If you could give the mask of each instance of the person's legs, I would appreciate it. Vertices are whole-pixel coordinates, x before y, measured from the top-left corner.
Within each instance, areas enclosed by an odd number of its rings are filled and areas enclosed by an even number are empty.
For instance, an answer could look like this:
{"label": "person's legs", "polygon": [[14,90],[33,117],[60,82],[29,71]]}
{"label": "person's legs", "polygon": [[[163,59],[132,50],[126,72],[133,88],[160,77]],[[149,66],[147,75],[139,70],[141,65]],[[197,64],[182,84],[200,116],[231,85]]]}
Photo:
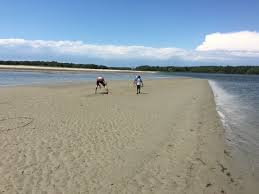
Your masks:
{"label": "person's legs", "polygon": [[140,92],[140,85],[137,85],[137,94],[141,93]]}
{"label": "person's legs", "polygon": [[100,87],[100,82],[98,80],[96,83],[95,94],[97,92],[97,88]]}
{"label": "person's legs", "polygon": [[101,81],[101,83],[105,89],[108,95],[109,91],[107,85],[107,83],[103,81],[102,83]]}

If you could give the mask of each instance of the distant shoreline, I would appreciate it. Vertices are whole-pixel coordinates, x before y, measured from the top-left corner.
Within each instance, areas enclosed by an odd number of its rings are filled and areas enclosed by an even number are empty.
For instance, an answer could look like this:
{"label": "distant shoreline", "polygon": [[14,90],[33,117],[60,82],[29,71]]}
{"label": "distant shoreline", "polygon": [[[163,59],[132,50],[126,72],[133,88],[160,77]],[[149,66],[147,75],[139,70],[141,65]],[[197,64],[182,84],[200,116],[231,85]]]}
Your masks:
{"label": "distant shoreline", "polygon": [[154,71],[145,71],[129,70],[125,70],[107,69],[99,69],[83,68],[79,68],[61,67],[48,67],[38,66],[20,65],[0,65],[0,71],[3,70],[17,70],[21,71],[25,70],[36,71],[64,71],[81,72],[111,72],[128,73],[157,73]]}

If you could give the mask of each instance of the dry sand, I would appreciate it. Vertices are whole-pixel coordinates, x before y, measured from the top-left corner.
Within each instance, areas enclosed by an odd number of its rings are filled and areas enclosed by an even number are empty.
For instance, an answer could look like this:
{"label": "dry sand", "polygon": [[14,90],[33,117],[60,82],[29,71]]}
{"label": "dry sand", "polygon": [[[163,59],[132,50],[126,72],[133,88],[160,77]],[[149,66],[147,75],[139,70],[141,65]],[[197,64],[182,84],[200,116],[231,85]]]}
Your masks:
{"label": "dry sand", "polygon": [[[112,72],[137,73],[135,72],[143,73],[143,71],[129,70],[125,70],[107,69],[97,69],[85,68],[81,68],[57,67],[51,67],[37,66],[19,65],[1,65],[0,63],[0,69],[1,71],[6,70],[21,70],[29,71],[27,70],[34,71],[64,71],[81,72]],[[153,73],[155,72],[149,71],[144,71],[147,73]]]}
{"label": "dry sand", "polygon": [[206,80],[184,79],[145,81],[142,95],[136,95],[131,81],[109,82],[111,94],[107,95],[101,94],[94,95],[94,83],[65,85],[16,87],[0,88],[0,192],[7,193],[109,193],[182,193],[194,194],[213,193],[257,193],[256,187],[251,180],[241,176],[231,166],[231,157],[227,151],[224,142],[224,132],[216,112],[212,93]]}

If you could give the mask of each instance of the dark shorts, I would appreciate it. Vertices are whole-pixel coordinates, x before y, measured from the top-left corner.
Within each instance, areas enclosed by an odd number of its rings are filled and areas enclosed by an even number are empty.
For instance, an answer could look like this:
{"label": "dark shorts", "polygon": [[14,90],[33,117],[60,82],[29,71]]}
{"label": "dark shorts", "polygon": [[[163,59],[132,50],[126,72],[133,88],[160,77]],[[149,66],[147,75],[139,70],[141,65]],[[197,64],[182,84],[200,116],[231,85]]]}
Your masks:
{"label": "dark shorts", "polygon": [[101,83],[104,87],[106,85],[104,81],[98,81],[97,79],[96,85],[99,86],[100,86]]}
{"label": "dark shorts", "polygon": [[142,87],[139,85],[137,85],[137,89],[140,89]]}

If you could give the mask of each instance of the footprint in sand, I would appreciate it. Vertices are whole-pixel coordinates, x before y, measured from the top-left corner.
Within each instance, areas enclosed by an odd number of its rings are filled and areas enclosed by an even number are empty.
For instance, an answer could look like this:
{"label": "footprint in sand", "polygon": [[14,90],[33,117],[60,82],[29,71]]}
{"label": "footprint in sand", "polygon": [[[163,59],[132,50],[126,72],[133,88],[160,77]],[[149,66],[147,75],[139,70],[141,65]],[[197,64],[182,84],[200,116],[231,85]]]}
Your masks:
{"label": "footprint in sand", "polygon": [[16,129],[22,128],[29,125],[33,122],[33,118],[27,117],[15,117],[13,118],[6,118],[0,119],[0,131],[8,131]]}

